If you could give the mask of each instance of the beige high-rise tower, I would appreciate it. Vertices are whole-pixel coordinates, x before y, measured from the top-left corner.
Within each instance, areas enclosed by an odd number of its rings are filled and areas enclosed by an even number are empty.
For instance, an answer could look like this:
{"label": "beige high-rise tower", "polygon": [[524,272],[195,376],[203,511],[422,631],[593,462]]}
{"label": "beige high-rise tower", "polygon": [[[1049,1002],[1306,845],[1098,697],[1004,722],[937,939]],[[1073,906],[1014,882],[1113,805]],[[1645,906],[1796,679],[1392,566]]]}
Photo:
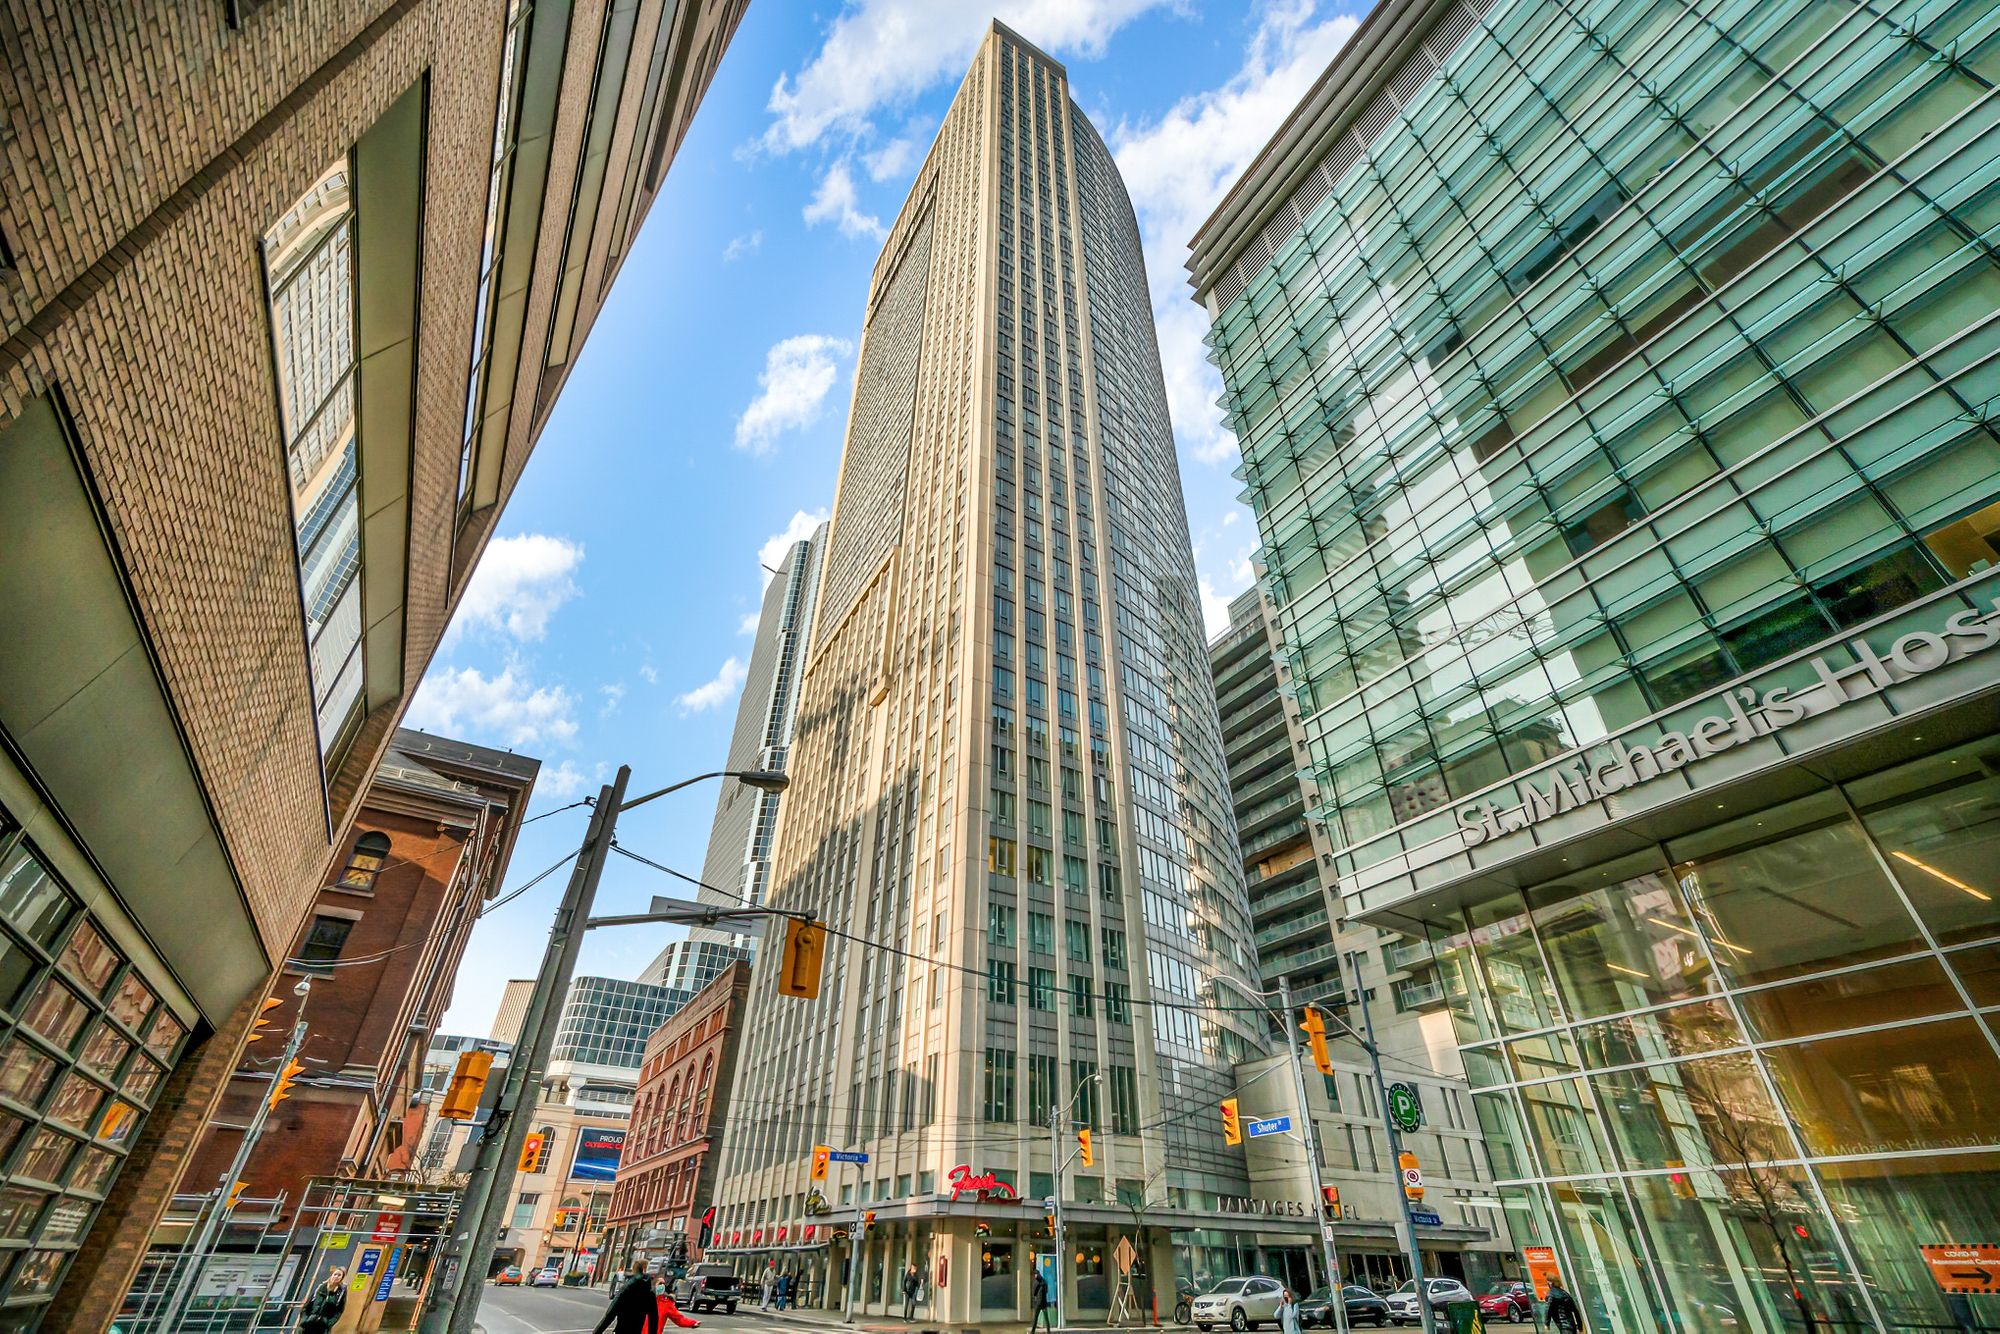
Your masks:
{"label": "beige high-rise tower", "polygon": [[[1235,1201],[1249,1193],[1240,1152],[1223,1145],[1215,1103],[1232,1092],[1230,1062],[1262,1048],[1261,1021],[1209,978],[1253,975],[1250,934],[1190,545],[1133,211],[1106,146],[1071,98],[1064,68],[996,23],[981,46],[884,246],[871,282],[853,405],[801,693],[774,870],[774,903],[810,907],[835,928],[818,1001],[774,994],[775,949],[760,957],[726,1132],[714,1250],[805,1272],[816,1304],[839,1306],[849,1250],[868,1210],[855,1307],[901,1312],[904,1267],[918,1266],[924,1317],[962,1323],[1024,1312],[1034,1254],[1050,1249],[1040,1201],[1052,1192],[1051,1139],[1069,1156],[1079,1128],[1093,1131],[1093,1164],[1064,1170],[1067,1314],[1102,1317],[1117,1300],[1119,1240],[1131,1237],[1164,1287],[1174,1243],[1223,1248],[1274,1226]],[[814,1144],[870,1155],[810,1180]],[[1017,1200],[952,1188],[958,1171],[1006,1183]],[[1187,1255],[1179,1270],[1230,1262]]]}

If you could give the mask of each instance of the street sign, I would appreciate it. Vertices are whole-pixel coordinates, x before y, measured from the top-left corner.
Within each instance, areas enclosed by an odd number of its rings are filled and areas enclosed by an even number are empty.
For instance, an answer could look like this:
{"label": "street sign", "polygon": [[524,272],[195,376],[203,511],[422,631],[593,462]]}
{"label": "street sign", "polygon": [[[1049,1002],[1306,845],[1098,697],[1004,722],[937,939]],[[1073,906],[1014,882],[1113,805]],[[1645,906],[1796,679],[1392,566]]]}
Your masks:
{"label": "street sign", "polygon": [[1547,1300],[1550,1282],[1558,1275],[1558,1266],[1553,1248],[1541,1246],[1524,1247],[1523,1257],[1537,1300]]}
{"label": "street sign", "polygon": [[868,1154],[864,1152],[846,1151],[831,1151],[828,1156],[830,1161],[853,1164],[866,1164],[869,1160]]}
{"label": "street sign", "polygon": [[1963,1245],[1928,1245],[1918,1247],[1941,1291],[1949,1293],[2000,1293],[2000,1245],[1974,1243]]}
{"label": "street sign", "polygon": [[1406,1150],[1399,1155],[1399,1169],[1405,1195],[1412,1203],[1421,1201],[1425,1191],[1419,1162],[1415,1154]]}
{"label": "street sign", "polygon": [[388,1263],[383,1267],[381,1279],[374,1296],[374,1301],[379,1302],[386,1301],[391,1292],[393,1281],[397,1273],[404,1248],[398,1246],[390,1252]]}
{"label": "street sign", "polygon": [[1253,1138],[1286,1132],[1291,1129],[1291,1118],[1287,1115],[1260,1120],[1253,1120],[1247,1123],[1247,1134]]}
{"label": "street sign", "polygon": [[1114,1259],[1120,1275],[1129,1273],[1136,1258],[1136,1251],[1129,1237],[1121,1236],[1114,1250]]}
{"label": "street sign", "polygon": [[1424,1122],[1420,1099],[1416,1087],[1406,1082],[1391,1083],[1388,1089],[1388,1100],[1390,1117],[1400,1132],[1413,1133],[1421,1128]]}
{"label": "street sign", "polygon": [[1416,1225],[1437,1227],[1443,1224],[1441,1216],[1433,1212],[1411,1209],[1410,1214],[1410,1220]]}

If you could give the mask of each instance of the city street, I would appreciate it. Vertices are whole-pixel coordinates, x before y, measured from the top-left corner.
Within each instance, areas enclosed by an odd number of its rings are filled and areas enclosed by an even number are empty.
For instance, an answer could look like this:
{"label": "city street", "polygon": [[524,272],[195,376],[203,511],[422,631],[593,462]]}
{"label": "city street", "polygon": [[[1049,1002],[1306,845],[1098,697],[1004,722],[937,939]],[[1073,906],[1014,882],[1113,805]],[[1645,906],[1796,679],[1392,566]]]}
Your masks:
{"label": "city street", "polygon": [[[496,1288],[489,1285],[482,1296],[477,1323],[488,1334],[587,1334],[604,1311],[609,1298],[604,1289]],[[765,1334],[776,1330],[817,1331],[838,1321],[815,1311],[807,1314],[763,1312],[751,1307],[730,1315],[706,1312],[696,1317],[704,1328],[747,1334]],[[854,1329],[901,1328],[903,1322],[873,1317],[874,1324],[856,1323]]]}

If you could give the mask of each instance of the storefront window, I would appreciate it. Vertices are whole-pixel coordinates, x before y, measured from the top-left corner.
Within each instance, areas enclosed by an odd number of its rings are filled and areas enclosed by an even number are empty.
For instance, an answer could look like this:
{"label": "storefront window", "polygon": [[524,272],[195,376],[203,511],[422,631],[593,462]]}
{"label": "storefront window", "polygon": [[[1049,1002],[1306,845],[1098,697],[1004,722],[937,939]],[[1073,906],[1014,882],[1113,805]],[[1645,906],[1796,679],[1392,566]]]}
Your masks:
{"label": "storefront window", "polygon": [[1614,1171],[1617,1165],[1606,1158],[1610,1139],[1586,1088],[1578,1079],[1558,1079],[1523,1087],[1520,1091],[1527,1121],[1545,1173],[1552,1176],[1584,1175]]}
{"label": "storefront window", "polygon": [[1820,1164],[1815,1168],[1831,1208],[1842,1220],[1844,1232],[1868,1281],[1873,1300],[1890,1328],[1958,1330],[2000,1327],[2000,1293],[1985,1295],[1942,1294],[1919,1248],[1944,1242],[1986,1239],[1992,1231],[1996,1198],[2000,1198],[2000,1153],[1982,1152]]}
{"label": "storefront window", "polygon": [[1625,1167],[1642,1170],[1684,1164],[1703,1165],[1754,1162],[1795,1156],[1780,1113],[1772,1104],[1747,1052],[1590,1076],[1590,1082],[1604,1103]]}
{"label": "storefront window", "polygon": [[1531,1032],[1560,1023],[1563,1018],[1551,978],[1542,963],[1527,913],[1518,898],[1511,895],[1472,911],[1472,933],[1475,955],[1491,998],[1493,1017],[1501,1033]]}
{"label": "storefront window", "polygon": [[1939,944],[1950,945],[2000,934],[2000,777],[1990,765],[2000,761],[2000,745],[1990,740],[1925,758],[1851,785],[1850,795],[1916,910]]}
{"label": "storefront window", "polygon": [[1590,881],[1609,881],[1600,887],[1580,890],[1576,881],[1540,886],[1530,893],[1536,927],[1558,979],[1567,1008],[1573,1017],[1618,1013],[1696,996],[1715,990],[1717,982],[1657,851],[1650,851],[1586,873]]}
{"label": "storefront window", "polygon": [[1648,1062],[1706,1053],[1744,1045],[1740,1026],[1722,1001],[1703,1001],[1581,1026],[1575,1031],[1574,1040],[1585,1066],[1596,1068]]}
{"label": "storefront window", "polygon": [[1767,1049],[1765,1057],[1810,1153],[1832,1155],[1898,1152],[1991,1143],[2000,1131],[2000,1065],[1983,1030],[1970,1017],[1850,1035]]}
{"label": "storefront window", "polygon": [[1886,881],[1860,828],[1845,815],[1837,793],[1827,792],[1715,826],[1668,846],[1701,933],[1718,968],[1737,985],[1749,985],[1904,953],[1921,946],[1920,936],[1893,885]]}
{"label": "storefront window", "polygon": [[989,1238],[981,1240],[980,1308],[983,1312],[1014,1315],[1018,1307],[1015,1294],[1014,1263],[1014,1247],[1012,1242],[998,1242]]}
{"label": "storefront window", "polygon": [[1555,1182],[1550,1188],[1572,1268],[1563,1274],[1590,1330],[1639,1331],[1656,1328],[1648,1313],[1654,1308],[1627,1203],[1616,1181]]}

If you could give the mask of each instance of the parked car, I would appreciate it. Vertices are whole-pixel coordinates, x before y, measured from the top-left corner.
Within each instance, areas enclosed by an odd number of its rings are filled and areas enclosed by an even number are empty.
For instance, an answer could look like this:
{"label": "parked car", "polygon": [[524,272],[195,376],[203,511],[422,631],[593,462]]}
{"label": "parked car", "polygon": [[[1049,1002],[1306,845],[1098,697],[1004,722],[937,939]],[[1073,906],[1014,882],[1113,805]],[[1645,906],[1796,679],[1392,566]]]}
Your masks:
{"label": "parked car", "polygon": [[1277,1280],[1261,1276],[1225,1278],[1208,1292],[1194,1300],[1191,1315],[1197,1329],[1206,1331],[1225,1323],[1237,1332],[1277,1321],[1277,1310],[1284,1290]]}
{"label": "parked car", "polygon": [[[1397,1326],[1420,1323],[1415,1280],[1408,1280],[1387,1299],[1389,1319]],[[1446,1278],[1425,1278],[1426,1293],[1433,1310],[1453,1301],[1473,1301],[1473,1294],[1458,1280]]]}
{"label": "parked car", "polygon": [[1478,1296],[1476,1300],[1483,1316],[1490,1320],[1514,1322],[1532,1321],[1534,1313],[1532,1296],[1510,1284],[1501,1286]]}
{"label": "parked car", "polygon": [[522,1282],[522,1269],[518,1266],[508,1266],[493,1277],[492,1282],[496,1285],[512,1285],[519,1286]]}
{"label": "parked car", "polygon": [[[1343,1288],[1343,1297],[1348,1326],[1369,1325],[1380,1327],[1388,1321],[1388,1305],[1382,1297],[1368,1289],[1357,1285],[1348,1285]],[[1338,1328],[1331,1302],[1329,1290],[1323,1287],[1315,1290],[1300,1302],[1301,1327],[1322,1326],[1328,1328]]]}
{"label": "parked car", "polygon": [[560,1286],[562,1277],[560,1269],[552,1264],[536,1270],[529,1279],[528,1286],[535,1287],[555,1287]]}
{"label": "parked car", "polygon": [[738,1280],[730,1266],[723,1264],[700,1264],[690,1267],[674,1285],[673,1295],[676,1304],[682,1311],[721,1310],[731,1315],[735,1312],[742,1293]]}

